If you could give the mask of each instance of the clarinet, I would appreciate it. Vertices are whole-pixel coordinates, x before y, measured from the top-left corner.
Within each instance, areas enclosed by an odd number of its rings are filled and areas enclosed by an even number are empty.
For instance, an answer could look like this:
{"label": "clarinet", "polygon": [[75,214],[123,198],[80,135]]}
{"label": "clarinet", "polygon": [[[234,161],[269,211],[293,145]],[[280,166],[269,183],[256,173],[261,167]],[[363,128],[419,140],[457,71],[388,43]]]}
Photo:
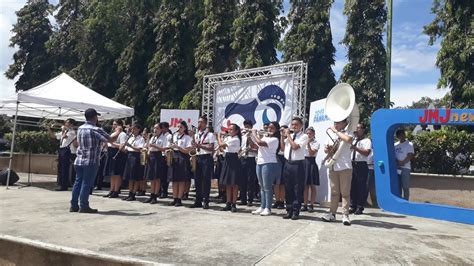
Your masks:
{"label": "clarinet", "polygon": [[[121,151],[120,147],[114,156],[113,155],[113,160],[116,160],[118,156]],[[132,133],[128,135],[126,140],[125,143],[125,147],[128,143],[128,141],[131,137],[132,136],[134,135]]]}

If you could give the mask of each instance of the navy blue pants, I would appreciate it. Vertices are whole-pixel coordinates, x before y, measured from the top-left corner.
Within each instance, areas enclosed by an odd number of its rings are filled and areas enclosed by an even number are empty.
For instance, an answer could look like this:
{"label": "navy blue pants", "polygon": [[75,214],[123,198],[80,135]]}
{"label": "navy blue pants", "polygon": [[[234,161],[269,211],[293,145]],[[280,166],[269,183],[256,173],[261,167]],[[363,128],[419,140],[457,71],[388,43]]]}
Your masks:
{"label": "navy blue pants", "polygon": [[196,202],[201,202],[203,201],[207,203],[209,202],[209,198],[211,186],[211,181],[213,169],[213,157],[209,154],[205,155],[199,155],[195,158],[197,158],[197,165],[195,175],[196,200]]}
{"label": "navy blue pants", "polygon": [[66,147],[68,148],[60,148],[58,154],[58,185],[59,185],[61,189],[68,189],[70,171],[71,163],[71,152],[70,148]]}
{"label": "navy blue pants", "polygon": [[240,187],[240,198],[242,202],[253,202],[255,194],[257,190],[257,183],[256,166],[256,162],[255,157],[248,157],[246,158],[240,158],[241,161],[243,177],[242,183]]}
{"label": "navy blue pants", "polygon": [[304,160],[299,161],[286,162],[284,168],[283,177],[285,181],[285,194],[286,208],[287,212],[294,212],[299,213],[301,205],[304,200],[305,177],[304,172]]}

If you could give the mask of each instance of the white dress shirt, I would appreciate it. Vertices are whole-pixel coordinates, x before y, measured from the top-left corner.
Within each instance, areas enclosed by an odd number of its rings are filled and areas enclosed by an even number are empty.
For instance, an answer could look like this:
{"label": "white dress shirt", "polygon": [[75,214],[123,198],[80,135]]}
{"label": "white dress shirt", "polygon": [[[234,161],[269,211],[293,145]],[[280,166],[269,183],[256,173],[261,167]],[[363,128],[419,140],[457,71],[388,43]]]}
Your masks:
{"label": "white dress shirt", "polygon": [[[295,161],[304,160],[305,158],[305,153],[306,147],[308,140],[308,136],[302,132],[298,132],[297,134],[296,132],[296,137],[294,138],[294,142],[300,146],[297,150],[292,150],[291,155],[291,159],[290,157],[290,153],[291,147],[290,143],[288,139],[285,139],[284,143],[285,143],[284,155],[287,160],[290,161]],[[289,137],[293,138],[294,137],[294,133],[289,136]]]}
{"label": "white dress shirt", "polygon": [[[370,149],[372,144],[370,139],[366,138],[364,138],[358,141],[355,138],[353,141],[353,145],[356,145],[356,147],[367,150]],[[365,156],[355,150],[352,150],[351,157],[352,158],[350,159],[355,158],[354,161],[359,162],[367,162],[368,160],[368,156]],[[355,156],[354,158],[354,154],[355,152]]]}
{"label": "white dress shirt", "polygon": [[257,155],[257,153],[258,152],[250,150],[252,149],[250,145],[251,141],[251,136],[247,136],[247,134],[243,135],[242,134],[241,150],[247,149],[247,140],[249,141],[249,145],[248,149],[249,149],[247,157],[251,157],[255,158]]}
{"label": "white dress shirt", "polygon": [[62,148],[69,147],[71,151],[72,154],[76,154],[77,148],[78,147],[75,147],[73,143],[76,137],[76,133],[75,130],[71,129],[68,129],[66,135],[63,139],[62,134],[62,132],[56,133],[55,135],[57,140],[60,140],[60,148]]}
{"label": "white dress shirt", "polygon": [[142,135],[138,135],[136,136],[132,136],[129,138],[127,143],[130,144],[131,147],[128,146],[126,147],[127,151],[132,152],[139,152],[133,149],[132,148],[132,147],[137,148],[143,148],[145,145],[145,140]]}
{"label": "white dress shirt", "polygon": [[319,142],[316,141],[316,139],[313,139],[309,144],[312,150],[316,150],[316,153],[314,155],[310,155],[309,153],[309,149],[306,148],[305,151],[305,157],[316,157],[317,155],[318,150],[320,149],[320,145]]}
{"label": "white dress shirt", "polygon": [[[344,145],[342,145],[342,139],[340,144],[342,147],[342,149],[339,156],[336,160],[333,166],[332,170],[336,171],[340,171],[348,169],[352,169],[352,162],[351,158],[352,152],[351,154],[350,144]],[[335,140],[338,138],[337,134],[329,130],[328,132],[331,137],[331,138]],[[331,139],[327,139],[326,145],[333,145],[333,143]],[[353,134],[349,132],[346,132],[340,131],[347,135],[353,138]]]}
{"label": "white dress shirt", "polygon": [[228,145],[227,146],[224,150],[225,153],[238,153],[240,149],[241,145],[241,144],[240,140],[238,136],[234,136],[234,137],[229,136],[224,139],[224,143]]}
{"label": "white dress shirt", "polygon": [[[194,135],[194,139],[195,143],[200,144],[204,144],[202,145],[214,147],[216,140],[213,133],[209,132],[206,130],[204,131],[199,131],[198,133]],[[201,147],[197,153],[197,155],[213,154],[213,151],[209,151],[202,148]]]}
{"label": "white dress shirt", "polygon": [[178,144],[176,145],[184,149],[191,147],[192,147],[192,138],[188,135],[182,134],[184,135],[179,135],[179,133],[175,133],[173,137],[173,143]]}

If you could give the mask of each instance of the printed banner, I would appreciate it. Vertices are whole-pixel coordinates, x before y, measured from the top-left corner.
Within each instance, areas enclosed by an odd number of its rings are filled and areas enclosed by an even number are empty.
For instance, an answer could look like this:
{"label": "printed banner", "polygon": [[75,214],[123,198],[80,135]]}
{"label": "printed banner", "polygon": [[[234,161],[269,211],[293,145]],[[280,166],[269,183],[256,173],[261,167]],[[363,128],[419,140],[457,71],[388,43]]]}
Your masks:
{"label": "printed banner", "polygon": [[191,126],[197,127],[200,111],[198,110],[190,110],[170,109],[161,109],[160,117],[160,121],[163,122],[168,122],[170,125],[170,130],[174,133],[177,129],[178,124],[182,121],[184,121],[188,124],[188,128],[191,129]]}
{"label": "printed banner", "polygon": [[269,78],[264,80],[240,82],[229,84],[224,84],[217,86],[215,93],[214,108],[214,128],[215,132],[220,132],[227,129],[232,122],[242,127],[244,120],[251,120],[255,129],[262,129],[264,124],[277,120],[280,124],[289,125],[292,116],[296,111],[296,104],[293,100],[293,75],[288,76]]}
{"label": "printed banner", "polygon": [[333,124],[325,114],[325,103],[326,99],[322,99],[317,101],[311,102],[310,108],[309,119],[309,126],[315,128],[315,138],[320,144],[320,149],[317,154],[316,158],[316,162],[319,167],[320,181],[320,186],[317,187],[317,201],[321,203],[325,203],[330,202],[330,185],[328,175],[328,170],[322,163],[322,162],[326,155],[324,152],[324,147],[326,143],[329,138],[325,131]]}

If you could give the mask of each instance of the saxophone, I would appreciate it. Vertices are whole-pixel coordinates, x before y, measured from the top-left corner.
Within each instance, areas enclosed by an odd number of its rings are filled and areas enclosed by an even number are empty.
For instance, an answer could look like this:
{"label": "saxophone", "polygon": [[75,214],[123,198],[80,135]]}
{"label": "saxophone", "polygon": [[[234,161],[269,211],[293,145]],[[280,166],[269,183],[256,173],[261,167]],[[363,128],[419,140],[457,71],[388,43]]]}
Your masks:
{"label": "saxophone", "polygon": [[246,144],[245,148],[241,149],[239,153],[239,157],[244,159],[248,157],[249,152],[251,149],[250,139],[249,141],[251,131],[249,130],[245,132],[246,136],[247,136],[246,140]]}
{"label": "saxophone", "polygon": [[[171,167],[172,165],[174,153],[174,150],[170,147],[165,151],[166,162],[168,167]],[[174,132],[172,135],[172,140],[170,144],[170,146],[172,145],[175,143],[173,142],[174,136]]]}
{"label": "saxophone", "polygon": [[197,150],[198,149],[194,148],[193,149],[189,151],[190,158],[191,170],[193,173],[196,172],[197,166],[197,157],[196,159],[197,154]]}

